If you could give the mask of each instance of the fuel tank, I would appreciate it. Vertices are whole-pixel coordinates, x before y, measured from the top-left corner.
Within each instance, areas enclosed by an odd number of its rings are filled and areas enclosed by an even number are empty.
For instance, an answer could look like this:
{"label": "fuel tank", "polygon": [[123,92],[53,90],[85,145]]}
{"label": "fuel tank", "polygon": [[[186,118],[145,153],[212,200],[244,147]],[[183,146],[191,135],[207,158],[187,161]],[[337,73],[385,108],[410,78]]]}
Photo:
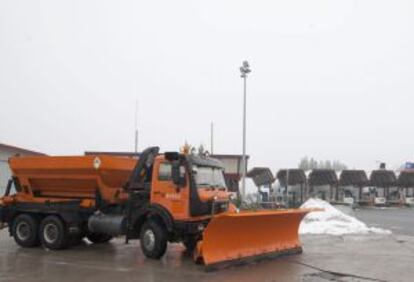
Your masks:
{"label": "fuel tank", "polygon": [[121,215],[106,215],[102,213],[98,213],[91,216],[88,221],[88,228],[91,232],[107,234],[113,236],[124,235],[126,228],[126,221],[125,216]]}

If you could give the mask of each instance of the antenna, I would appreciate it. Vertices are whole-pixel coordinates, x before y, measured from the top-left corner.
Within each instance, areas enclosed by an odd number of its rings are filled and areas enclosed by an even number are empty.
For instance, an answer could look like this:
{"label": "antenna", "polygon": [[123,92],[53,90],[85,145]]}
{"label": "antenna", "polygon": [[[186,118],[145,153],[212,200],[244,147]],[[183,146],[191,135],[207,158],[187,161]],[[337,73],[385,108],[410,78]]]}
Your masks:
{"label": "antenna", "polygon": [[135,153],[139,152],[138,151],[138,100],[136,100],[135,109],[135,118],[134,122],[135,136]]}

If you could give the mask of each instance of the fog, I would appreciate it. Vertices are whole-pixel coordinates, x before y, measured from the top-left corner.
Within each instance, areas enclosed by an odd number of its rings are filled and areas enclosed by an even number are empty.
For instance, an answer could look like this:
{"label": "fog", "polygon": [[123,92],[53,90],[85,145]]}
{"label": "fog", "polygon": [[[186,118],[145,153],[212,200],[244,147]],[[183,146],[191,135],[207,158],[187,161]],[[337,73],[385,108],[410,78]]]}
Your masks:
{"label": "fog", "polygon": [[138,100],[139,149],[157,144],[164,150],[176,150],[186,141],[194,145],[210,146],[210,122],[215,124],[214,153],[240,154],[242,150],[242,80],[238,69],[244,59],[249,60],[252,70],[247,82],[248,96],[247,150],[251,160],[250,165],[270,166],[274,169],[296,166],[304,155],[318,159],[339,159],[350,167],[372,169],[380,160],[393,167],[413,158],[413,140],[412,119],[414,80],[414,5],[412,1],[165,1],[17,1],[0,1],[0,142],[28,148],[50,154],[81,154],[86,150],[132,151],[134,147],[134,120],[135,104]]}

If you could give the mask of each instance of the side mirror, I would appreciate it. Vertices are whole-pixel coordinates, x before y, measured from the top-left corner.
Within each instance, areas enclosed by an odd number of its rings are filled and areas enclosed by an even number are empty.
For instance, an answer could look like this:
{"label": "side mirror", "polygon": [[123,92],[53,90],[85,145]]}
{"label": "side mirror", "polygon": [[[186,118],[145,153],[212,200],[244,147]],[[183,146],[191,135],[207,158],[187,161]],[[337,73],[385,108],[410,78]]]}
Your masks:
{"label": "side mirror", "polygon": [[179,161],[174,161],[172,164],[172,179],[173,183],[179,187],[184,187],[185,185],[185,172],[183,171],[182,170],[183,167],[181,166]]}

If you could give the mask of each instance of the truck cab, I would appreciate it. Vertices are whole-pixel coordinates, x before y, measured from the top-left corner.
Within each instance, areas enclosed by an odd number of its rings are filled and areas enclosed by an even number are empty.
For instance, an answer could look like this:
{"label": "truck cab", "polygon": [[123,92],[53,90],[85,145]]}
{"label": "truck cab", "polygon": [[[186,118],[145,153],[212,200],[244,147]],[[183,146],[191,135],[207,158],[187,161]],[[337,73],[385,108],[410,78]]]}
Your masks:
{"label": "truck cab", "polygon": [[151,192],[151,203],[155,203],[160,205],[167,209],[170,214],[174,216],[174,220],[191,221],[195,221],[208,218],[214,214],[226,211],[229,207],[230,193],[227,192],[223,167],[219,161],[206,157],[191,155],[184,155],[178,156],[178,159],[168,159],[169,155],[159,155],[154,162]]}
{"label": "truck cab", "polygon": [[[224,175],[224,169],[220,161],[204,156],[188,154],[170,153],[159,154],[155,147],[153,153],[150,148],[140,156],[140,160],[137,164],[125,189],[128,193],[128,199],[126,223],[126,239],[140,238],[145,254],[145,242],[152,242],[155,237],[157,226],[149,231],[146,222],[151,221],[162,229],[166,235],[168,242],[183,242],[188,250],[193,250],[197,242],[202,239],[202,233],[213,216],[222,213],[235,209],[230,203],[231,194],[227,190]],[[158,254],[146,253],[150,257],[158,257]],[[152,246],[156,243],[148,243],[148,246]],[[158,241],[165,241],[161,237]]]}

